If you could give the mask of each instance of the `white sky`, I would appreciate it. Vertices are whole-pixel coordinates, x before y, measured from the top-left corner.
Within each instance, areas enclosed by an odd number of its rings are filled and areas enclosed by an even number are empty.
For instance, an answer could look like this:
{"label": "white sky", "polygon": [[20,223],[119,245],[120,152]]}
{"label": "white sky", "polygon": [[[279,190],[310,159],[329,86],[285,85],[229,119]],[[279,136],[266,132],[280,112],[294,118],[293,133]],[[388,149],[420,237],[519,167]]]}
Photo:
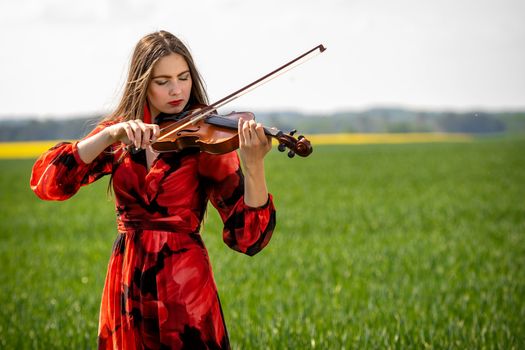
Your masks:
{"label": "white sky", "polygon": [[377,106],[399,106],[411,108],[456,109],[516,109],[525,107],[525,0],[236,0],[89,0],[0,0],[0,119],[15,116],[61,117],[107,111],[116,105],[134,44],[145,34],[161,29],[170,31],[187,43],[206,82],[212,102],[239,88],[322,42],[328,51],[243,97],[222,109],[274,110],[287,109],[309,112],[328,112]]}

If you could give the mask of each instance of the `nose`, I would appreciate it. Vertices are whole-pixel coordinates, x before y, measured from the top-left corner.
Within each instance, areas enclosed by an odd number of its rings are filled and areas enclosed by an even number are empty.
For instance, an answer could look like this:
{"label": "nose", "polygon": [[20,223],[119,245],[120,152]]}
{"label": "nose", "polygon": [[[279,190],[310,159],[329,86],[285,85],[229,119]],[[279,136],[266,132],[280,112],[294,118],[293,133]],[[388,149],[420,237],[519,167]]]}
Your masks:
{"label": "nose", "polygon": [[171,96],[175,96],[181,93],[183,91],[178,83],[173,83],[170,87],[169,93]]}

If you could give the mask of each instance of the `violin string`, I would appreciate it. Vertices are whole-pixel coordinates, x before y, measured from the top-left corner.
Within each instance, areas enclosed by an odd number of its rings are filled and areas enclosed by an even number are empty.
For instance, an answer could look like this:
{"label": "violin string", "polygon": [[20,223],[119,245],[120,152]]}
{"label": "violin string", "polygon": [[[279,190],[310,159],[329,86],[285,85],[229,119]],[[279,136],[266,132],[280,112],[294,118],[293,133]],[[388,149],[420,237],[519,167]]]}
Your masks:
{"label": "violin string", "polygon": [[[206,116],[213,112],[213,109],[206,109],[206,111],[196,113],[194,117],[193,118],[191,114],[185,118],[191,118],[188,121],[168,132],[164,135],[158,138],[156,142],[162,141],[165,138],[173,134],[174,133],[179,131],[197,122],[202,119]],[[168,127],[162,128],[159,130],[162,131],[167,129],[171,126],[166,126]]]}
{"label": "violin string", "polygon": [[[191,114],[185,118],[190,118],[190,120],[173,129],[157,139],[157,142],[161,141],[172,134],[181,130],[194,123],[198,122],[218,108],[236,99],[270,81],[278,77],[301,64],[306,62],[321,53],[325,51],[324,45],[320,45],[295,59],[262,78],[250,84],[246,87],[227,97],[214,103],[193,115]],[[161,132],[170,126],[160,129]]]}

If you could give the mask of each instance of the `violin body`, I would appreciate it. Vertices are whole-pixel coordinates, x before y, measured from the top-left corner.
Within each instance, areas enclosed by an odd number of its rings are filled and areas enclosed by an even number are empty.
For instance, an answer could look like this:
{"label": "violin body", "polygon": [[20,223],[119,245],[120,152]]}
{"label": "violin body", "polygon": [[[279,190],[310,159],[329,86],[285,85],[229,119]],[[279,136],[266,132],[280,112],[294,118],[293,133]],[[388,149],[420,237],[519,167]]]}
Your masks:
{"label": "violin body", "polygon": [[162,131],[161,135],[176,130],[170,137],[156,142],[152,145],[153,149],[158,152],[165,152],[180,151],[186,148],[199,148],[201,151],[213,154],[224,154],[238,149],[239,145],[239,138],[237,130],[238,121],[242,117],[246,120],[254,119],[253,113],[249,112],[244,112],[240,113],[232,113],[221,118],[229,120],[229,126],[225,125],[222,126],[212,123],[214,116],[209,116],[189,125],[183,126],[188,122],[183,119],[175,121],[164,121],[159,124]]}

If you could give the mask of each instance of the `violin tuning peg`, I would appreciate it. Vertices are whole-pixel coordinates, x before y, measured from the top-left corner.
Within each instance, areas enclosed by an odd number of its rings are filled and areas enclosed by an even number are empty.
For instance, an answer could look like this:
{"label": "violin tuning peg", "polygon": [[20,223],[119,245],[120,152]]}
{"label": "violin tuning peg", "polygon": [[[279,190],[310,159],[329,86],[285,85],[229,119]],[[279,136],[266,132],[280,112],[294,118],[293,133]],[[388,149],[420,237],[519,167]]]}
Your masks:
{"label": "violin tuning peg", "polygon": [[281,152],[284,152],[286,150],[286,146],[284,144],[280,143],[278,146],[278,150]]}
{"label": "violin tuning peg", "polygon": [[292,129],[289,134],[291,136],[292,136],[298,131],[296,129]]}
{"label": "violin tuning peg", "polygon": [[288,155],[289,158],[293,158],[295,156],[295,152],[293,151],[289,151],[287,155]]}

